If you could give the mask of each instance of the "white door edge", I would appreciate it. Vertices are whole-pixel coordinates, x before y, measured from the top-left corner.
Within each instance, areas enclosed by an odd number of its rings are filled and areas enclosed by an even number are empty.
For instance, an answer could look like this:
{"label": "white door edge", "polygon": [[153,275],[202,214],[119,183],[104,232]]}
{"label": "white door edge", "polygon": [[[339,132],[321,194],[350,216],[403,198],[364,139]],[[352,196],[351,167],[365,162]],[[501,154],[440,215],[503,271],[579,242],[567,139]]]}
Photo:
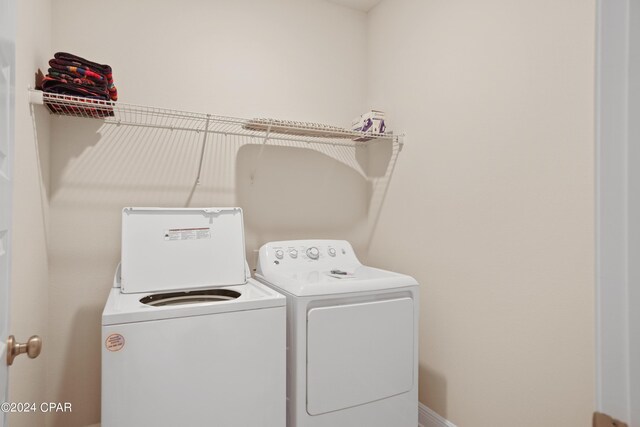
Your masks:
{"label": "white door edge", "polygon": [[[8,398],[8,367],[6,363],[6,341],[8,337],[10,280],[11,276],[11,234],[12,192],[13,145],[14,139],[15,113],[14,96],[15,88],[15,0],[0,0],[0,344],[0,403],[6,402]],[[6,426],[6,414],[0,410],[0,427]]]}
{"label": "white door edge", "polygon": [[596,409],[637,426],[640,419],[632,420],[633,402],[631,393],[632,381],[632,361],[630,355],[630,338],[632,333],[630,320],[629,243],[629,149],[630,51],[631,7],[640,7],[639,0],[597,0],[596,105],[596,145],[595,156],[596,178],[596,225],[596,272],[595,306],[596,318]]}

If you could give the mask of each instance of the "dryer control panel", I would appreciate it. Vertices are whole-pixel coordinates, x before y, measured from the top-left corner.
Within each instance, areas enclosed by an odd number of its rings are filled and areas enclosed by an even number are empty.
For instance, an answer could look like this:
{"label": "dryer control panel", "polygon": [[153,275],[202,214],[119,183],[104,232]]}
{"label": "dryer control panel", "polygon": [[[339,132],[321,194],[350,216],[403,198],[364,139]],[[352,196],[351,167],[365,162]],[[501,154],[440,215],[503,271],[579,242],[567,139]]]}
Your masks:
{"label": "dryer control panel", "polygon": [[417,282],[412,277],[398,273],[383,270],[361,264],[349,242],[342,240],[295,240],[291,241],[279,241],[267,243],[260,248],[255,277],[262,282],[287,295],[303,297],[310,296],[340,294],[355,292],[396,289],[417,286]]}
{"label": "dryer control panel", "polygon": [[349,242],[342,240],[293,240],[272,242],[265,245],[260,249],[259,258],[263,268],[268,264],[272,266],[277,266],[281,269],[292,270],[323,269],[336,270],[352,268],[361,264],[358,260],[352,247]]}

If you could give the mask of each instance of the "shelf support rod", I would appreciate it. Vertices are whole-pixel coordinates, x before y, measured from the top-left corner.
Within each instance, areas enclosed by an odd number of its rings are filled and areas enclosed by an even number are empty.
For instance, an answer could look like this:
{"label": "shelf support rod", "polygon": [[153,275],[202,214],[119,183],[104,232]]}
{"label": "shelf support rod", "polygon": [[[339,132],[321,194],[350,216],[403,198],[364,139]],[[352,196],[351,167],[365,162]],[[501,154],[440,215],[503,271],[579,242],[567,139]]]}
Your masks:
{"label": "shelf support rod", "polygon": [[272,125],[270,124],[269,124],[259,152],[257,158],[255,167],[251,173],[250,176],[250,184],[253,185],[258,168],[261,163],[261,161],[265,147],[269,139]]}
{"label": "shelf support rod", "polygon": [[203,138],[201,146],[201,150],[198,169],[196,181],[196,185],[199,185],[200,183],[201,174],[203,165],[204,154],[207,140],[209,124],[210,120],[210,114],[207,114],[204,131]]}
{"label": "shelf support rod", "polygon": [[272,125],[270,123],[267,129],[265,137],[263,141],[263,145],[267,143],[269,139]]}

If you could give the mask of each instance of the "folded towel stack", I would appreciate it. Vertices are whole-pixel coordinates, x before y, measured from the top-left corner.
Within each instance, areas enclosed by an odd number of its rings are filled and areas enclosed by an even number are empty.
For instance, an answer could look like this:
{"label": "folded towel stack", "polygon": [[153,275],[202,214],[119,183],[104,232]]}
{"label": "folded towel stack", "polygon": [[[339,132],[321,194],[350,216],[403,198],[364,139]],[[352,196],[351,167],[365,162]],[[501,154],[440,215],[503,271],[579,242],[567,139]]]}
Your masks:
{"label": "folded towel stack", "polygon": [[[86,98],[82,101],[89,104],[98,102],[92,101],[117,101],[117,91],[113,80],[112,69],[109,65],[99,64],[75,55],[63,52],[57,52],[49,62],[48,73],[42,81],[42,90],[49,93]],[[101,107],[75,107],[54,105],[50,103],[48,107],[55,113],[68,113],[80,115],[88,115],[100,117],[113,116],[113,109]]]}

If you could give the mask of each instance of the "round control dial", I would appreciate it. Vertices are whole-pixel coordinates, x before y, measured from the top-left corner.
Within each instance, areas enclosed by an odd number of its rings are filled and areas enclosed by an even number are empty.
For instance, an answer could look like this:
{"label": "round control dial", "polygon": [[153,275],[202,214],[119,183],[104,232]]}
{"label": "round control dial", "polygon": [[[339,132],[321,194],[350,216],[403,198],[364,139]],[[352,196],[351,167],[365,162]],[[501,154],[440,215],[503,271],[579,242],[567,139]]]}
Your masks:
{"label": "round control dial", "polygon": [[275,255],[277,259],[283,259],[284,253],[282,250],[279,249],[275,251]]}
{"label": "round control dial", "polygon": [[310,259],[317,260],[319,257],[319,251],[317,247],[311,247],[306,250],[306,254]]}
{"label": "round control dial", "polygon": [[330,248],[328,249],[328,253],[331,257],[335,257],[336,255],[336,250],[334,248]]}
{"label": "round control dial", "polygon": [[294,259],[298,257],[298,251],[295,249],[291,249],[289,252],[290,257]]}

